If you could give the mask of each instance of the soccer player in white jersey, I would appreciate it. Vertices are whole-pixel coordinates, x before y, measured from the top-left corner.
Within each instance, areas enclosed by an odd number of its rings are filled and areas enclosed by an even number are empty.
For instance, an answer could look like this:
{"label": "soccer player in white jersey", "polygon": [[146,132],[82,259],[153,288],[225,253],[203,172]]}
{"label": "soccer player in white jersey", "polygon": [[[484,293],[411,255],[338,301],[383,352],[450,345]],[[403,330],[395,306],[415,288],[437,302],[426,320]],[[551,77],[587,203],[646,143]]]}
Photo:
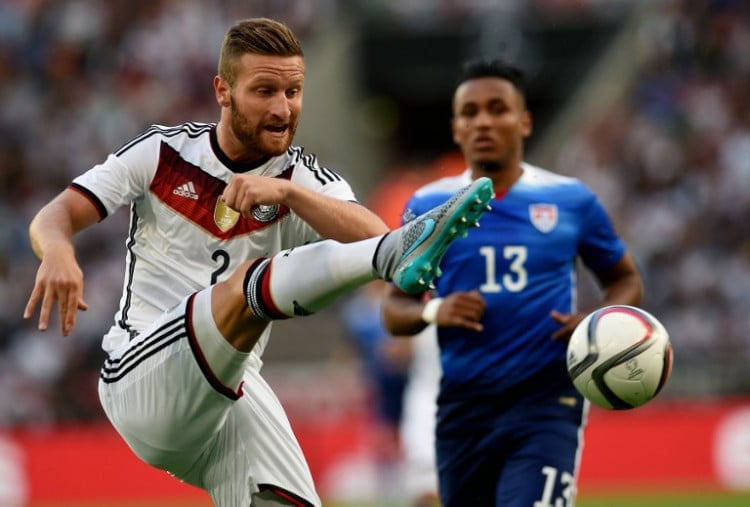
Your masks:
{"label": "soccer player in white jersey", "polygon": [[496,196],[478,228],[450,246],[441,264],[442,274],[436,283],[436,297],[428,301],[389,285],[384,302],[384,317],[389,331],[395,335],[414,334],[430,323],[437,325],[442,374],[439,388],[435,439],[440,498],[444,507],[484,506],[523,507],[571,506],[574,500],[582,433],[587,405],[571,383],[566,370],[566,341],[586,313],[576,307],[575,276],[578,259],[595,275],[602,288],[601,305],[621,304],[636,305],[641,301],[642,281],[636,266],[595,195],[579,181],[523,162],[524,140],[532,131],[531,115],[527,109],[523,74],[520,69],[499,60],[479,60],[467,62],[453,97],[452,133],[469,166],[462,175],[442,179],[419,189],[405,206],[404,221],[410,220],[467,183],[486,176],[492,180]]}
{"label": "soccer player in white jersey", "polygon": [[244,20],[229,29],[222,46],[214,88],[221,115],[217,124],[186,123],[172,128],[155,125],[73,181],[71,185],[38,212],[30,226],[31,245],[41,261],[24,316],[29,319],[39,307],[39,329],[47,330],[51,313],[57,306],[63,336],[73,333],[77,312],[88,308],[83,296],[83,272],[75,257],[72,236],[129,204],[132,219],[126,244],[126,273],[120,307],[102,345],[108,355],[101,372],[98,392],[106,415],[136,455],[146,462],[207,491],[217,507],[320,505],[311,474],[279,401],[259,373],[272,320],[307,315],[324,308],[347,291],[378,278],[391,280],[407,292],[421,292],[430,287],[443,254],[452,241],[480,218],[493,194],[487,178],[463,189],[412,225],[389,232],[380,219],[356,201],[350,186],[336,173],[319,165],[314,157],[291,145],[302,106],[304,60],[300,43],[286,25],[264,18]]}

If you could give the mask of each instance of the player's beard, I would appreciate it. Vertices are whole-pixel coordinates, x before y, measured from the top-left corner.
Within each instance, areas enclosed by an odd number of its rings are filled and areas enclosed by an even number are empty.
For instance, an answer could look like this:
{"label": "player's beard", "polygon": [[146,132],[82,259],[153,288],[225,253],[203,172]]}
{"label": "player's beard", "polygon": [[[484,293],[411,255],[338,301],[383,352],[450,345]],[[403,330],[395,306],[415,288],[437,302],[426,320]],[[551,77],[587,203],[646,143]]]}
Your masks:
{"label": "player's beard", "polygon": [[250,121],[247,116],[240,112],[236,105],[233,97],[230,97],[230,127],[234,135],[239,141],[248,153],[255,153],[259,154],[259,158],[277,156],[286,152],[290,145],[296,130],[296,125],[290,122],[288,128],[288,134],[287,141],[280,147],[271,146],[267,143],[262,143],[262,128]]}

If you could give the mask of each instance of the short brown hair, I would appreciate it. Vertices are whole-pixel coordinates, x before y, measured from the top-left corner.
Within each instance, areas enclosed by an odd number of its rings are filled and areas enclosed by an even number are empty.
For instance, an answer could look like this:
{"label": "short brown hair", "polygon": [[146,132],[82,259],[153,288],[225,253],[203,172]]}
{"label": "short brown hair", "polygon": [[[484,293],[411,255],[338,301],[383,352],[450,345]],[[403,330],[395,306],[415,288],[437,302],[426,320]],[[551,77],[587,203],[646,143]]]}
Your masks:
{"label": "short brown hair", "polygon": [[248,53],[253,54],[276,56],[304,56],[301,44],[289,27],[277,21],[267,18],[252,18],[239,21],[226,33],[221,49],[218,65],[218,74],[233,87],[237,74],[235,63],[241,56]]}

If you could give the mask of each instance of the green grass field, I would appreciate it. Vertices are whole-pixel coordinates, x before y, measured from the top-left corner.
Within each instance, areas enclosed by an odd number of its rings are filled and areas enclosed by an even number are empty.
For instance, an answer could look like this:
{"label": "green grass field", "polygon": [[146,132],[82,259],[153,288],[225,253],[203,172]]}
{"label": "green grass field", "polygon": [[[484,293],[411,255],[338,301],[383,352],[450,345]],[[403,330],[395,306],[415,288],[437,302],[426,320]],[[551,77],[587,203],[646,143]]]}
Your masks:
{"label": "green grass field", "polygon": [[[576,503],[576,507],[750,507],[750,493],[744,494],[717,493],[712,494],[703,493],[699,494],[676,494],[672,495],[666,494],[615,496],[610,497],[600,496],[581,497]],[[402,504],[374,504],[331,503],[333,504],[323,504],[327,507],[409,507]]]}
{"label": "green grass field", "polygon": [[636,495],[632,496],[607,497],[603,496],[591,497],[581,497],[577,503],[577,507],[741,507],[750,507],[750,492],[746,494],[717,493],[713,494],[705,493],[687,494],[655,494],[647,496]]}
{"label": "green grass field", "polygon": [[[578,499],[576,507],[746,507],[750,506],[750,492],[743,494],[719,493],[673,494],[663,494],[616,496],[585,496]],[[107,507],[212,507],[210,503],[204,502],[171,502],[159,501],[145,502],[106,502]],[[405,504],[395,503],[386,504],[380,503],[335,503],[325,502],[324,507],[409,507]],[[33,503],[26,507],[102,507],[102,502],[82,503],[78,502],[74,504],[66,503],[45,503]]]}
{"label": "green grass field", "polygon": [[[698,494],[664,494],[621,496],[613,497],[598,496],[582,497],[576,503],[576,507],[750,507],[750,491],[746,494],[717,493],[713,494],[704,493]],[[379,504],[324,504],[328,507],[408,507],[400,504],[385,505]]]}
{"label": "green grass field", "polygon": [[[743,494],[719,493],[677,494],[662,494],[622,496],[590,496],[580,498],[576,503],[576,507],[750,507],[750,492]],[[327,507],[409,507],[402,504],[367,504],[334,503],[330,504],[323,504]]]}

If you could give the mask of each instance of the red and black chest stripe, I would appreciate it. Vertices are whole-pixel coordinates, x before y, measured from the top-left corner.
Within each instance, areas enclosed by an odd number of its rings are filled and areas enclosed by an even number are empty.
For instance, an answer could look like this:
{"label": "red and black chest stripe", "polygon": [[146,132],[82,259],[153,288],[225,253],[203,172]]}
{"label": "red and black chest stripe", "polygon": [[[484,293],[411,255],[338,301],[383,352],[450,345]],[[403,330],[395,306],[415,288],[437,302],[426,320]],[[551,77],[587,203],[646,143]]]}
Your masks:
{"label": "red and black chest stripe", "polygon": [[[157,170],[149,189],[158,200],[185,218],[219,239],[227,239],[252,233],[272,225],[290,213],[289,208],[283,205],[259,208],[251,217],[246,218],[224,205],[220,198],[226,185],[224,181],[205,172],[201,168],[182,159],[179,153],[166,143],[162,142]],[[276,177],[290,180],[292,173],[292,166]]]}

